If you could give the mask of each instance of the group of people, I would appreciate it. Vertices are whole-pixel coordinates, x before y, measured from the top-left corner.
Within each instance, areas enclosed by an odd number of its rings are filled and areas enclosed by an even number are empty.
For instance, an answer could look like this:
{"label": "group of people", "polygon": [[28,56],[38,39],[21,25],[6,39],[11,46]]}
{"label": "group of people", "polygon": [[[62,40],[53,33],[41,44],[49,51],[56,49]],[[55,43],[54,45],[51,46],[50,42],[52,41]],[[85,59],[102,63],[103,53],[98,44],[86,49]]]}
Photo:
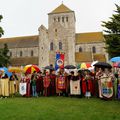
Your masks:
{"label": "group of people", "polygon": [[[15,94],[19,92],[22,96],[26,97],[30,97],[51,96],[69,96],[84,97],[89,98],[93,96],[105,99],[111,99],[116,98],[120,99],[120,84],[119,75],[116,77],[111,70],[112,69],[106,68],[96,68],[94,73],[93,73],[88,70],[81,70],[77,71],[71,70],[69,73],[67,72],[63,69],[59,69],[59,70],[56,74],[56,71],[52,69],[53,70],[45,70],[44,73],[35,71],[31,74],[29,74],[25,73],[19,80],[17,76],[14,72],[13,72],[12,76],[9,79],[7,76],[3,71],[0,71],[0,96],[5,97],[3,96],[7,97]],[[117,84],[115,84],[116,82],[117,79]]]}

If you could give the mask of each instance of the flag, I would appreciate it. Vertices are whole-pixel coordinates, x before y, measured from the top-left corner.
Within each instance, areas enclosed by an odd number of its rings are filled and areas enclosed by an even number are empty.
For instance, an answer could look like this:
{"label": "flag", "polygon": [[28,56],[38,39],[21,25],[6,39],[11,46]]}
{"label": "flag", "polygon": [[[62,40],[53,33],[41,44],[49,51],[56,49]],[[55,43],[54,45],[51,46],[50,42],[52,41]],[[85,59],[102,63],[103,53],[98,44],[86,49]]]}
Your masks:
{"label": "flag", "polygon": [[55,68],[56,71],[58,68],[64,68],[64,53],[61,53],[57,52],[56,55]]}

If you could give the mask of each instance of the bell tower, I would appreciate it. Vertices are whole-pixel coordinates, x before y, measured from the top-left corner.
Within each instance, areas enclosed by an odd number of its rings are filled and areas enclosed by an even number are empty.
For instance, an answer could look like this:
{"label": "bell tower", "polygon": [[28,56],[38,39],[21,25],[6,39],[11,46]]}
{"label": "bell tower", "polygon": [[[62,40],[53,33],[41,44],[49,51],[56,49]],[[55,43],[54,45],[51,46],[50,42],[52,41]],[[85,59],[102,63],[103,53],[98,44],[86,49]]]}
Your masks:
{"label": "bell tower", "polygon": [[50,64],[53,64],[53,66],[55,62],[55,58],[56,52],[61,52],[65,53],[65,65],[70,64],[75,65],[75,24],[76,20],[75,19],[75,15],[74,11],[73,11],[66,6],[63,3],[51,12],[48,15],[48,32],[49,48],[49,60]]}

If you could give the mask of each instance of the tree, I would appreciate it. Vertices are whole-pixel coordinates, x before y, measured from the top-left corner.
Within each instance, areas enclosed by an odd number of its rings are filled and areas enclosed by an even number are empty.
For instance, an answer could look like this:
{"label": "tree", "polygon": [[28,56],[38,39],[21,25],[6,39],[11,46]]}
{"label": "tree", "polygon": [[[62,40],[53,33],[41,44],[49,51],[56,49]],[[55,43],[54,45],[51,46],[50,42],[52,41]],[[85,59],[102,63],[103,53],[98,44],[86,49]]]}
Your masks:
{"label": "tree", "polygon": [[9,51],[8,46],[7,44],[4,44],[4,48],[1,48],[0,51],[0,67],[4,67],[3,66],[7,67],[9,65],[10,61],[10,56],[8,55]]}
{"label": "tree", "polygon": [[101,25],[107,29],[105,30],[104,31],[108,34],[106,35],[105,36],[106,42],[105,40],[106,44],[106,49],[108,53],[110,58],[117,56],[120,56],[120,6],[116,5],[117,10],[114,12],[116,13],[111,16],[113,17],[110,17],[110,20],[106,22],[104,21],[103,20],[103,25]]}
{"label": "tree", "polygon": [[[4,32],[1,26],[0,28],[0,38],[4,33]],[[3,18],[1,14],[0,16],[0,23],[2,18]]]}

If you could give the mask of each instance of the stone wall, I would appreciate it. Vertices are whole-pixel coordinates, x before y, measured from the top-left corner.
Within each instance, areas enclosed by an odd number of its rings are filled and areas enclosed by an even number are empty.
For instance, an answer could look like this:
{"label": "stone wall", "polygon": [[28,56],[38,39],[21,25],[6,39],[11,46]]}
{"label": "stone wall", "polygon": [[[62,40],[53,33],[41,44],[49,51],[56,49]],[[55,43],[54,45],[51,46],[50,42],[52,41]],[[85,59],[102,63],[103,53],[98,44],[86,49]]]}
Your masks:
{"label": "stone wall", "polygon": [[49,45],[48,36],[48,32],[46,28],[42,25],[39,27],[39,67],[44,67],[48,65],[49,65]]}
{"label": "stone wall", "polygon": [[100,53],[105,54],[105,48],[104,50],[105,44],[102,42],[99,43],[92,43],[78,44],[76,46],[76,52],[79,52],[79,48],[82,48],[82,52],[92,52],[92,47],[95,47],[96,49],[96,53],[100,54],[98,53],[102,54]]}
{"label": "stone wall", "polygon": [[[38,57],[38,47],[32,47],[28,48],[15,48],[11,49],[13,48],[9,49],[10,50],[9,54],[13,54],[10,56],[13,58],[19,57],[17,58],[22,57],[32,57],[31,54],[32,50],[33,51],[33,55],[34,57]],[[22,54],[20,57],[20,52],[22,52]]]}

